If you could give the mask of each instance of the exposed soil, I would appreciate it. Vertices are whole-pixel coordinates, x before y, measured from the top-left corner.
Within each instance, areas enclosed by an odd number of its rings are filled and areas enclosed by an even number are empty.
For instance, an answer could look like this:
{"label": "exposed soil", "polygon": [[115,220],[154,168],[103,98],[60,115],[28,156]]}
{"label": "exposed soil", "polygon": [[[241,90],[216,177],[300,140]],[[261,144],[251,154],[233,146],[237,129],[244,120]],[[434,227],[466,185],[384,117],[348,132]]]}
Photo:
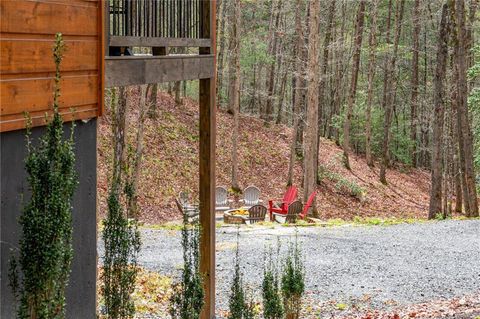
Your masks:
{"label": "exposed soil", "polygon": [[[345,169],[342,163],[342,151],[333,141],[322,139],[320,149],[320,163],[326,176],[319,187],[317,205],[322,219],[336,218],[351,219],[356,216],[364,217],[377,216],[423,218],[427,216],[429,192],[429,175],[427,171],[398,166],[394,169],[389,169],[387,173],[389,184],[385,186],[379,182],[379,166],[372,169],[367,166],[363,155],[351,155],[352,172]],[[198,192],[198,103],[186,98],[182,106],[176,108],[174,99],[169,95],[160,91],[158,105],[158,119],[147,119],[145,135],[145,152],[139,192],[139,201],[142,221],[148,224],[154,224],[181,218],[174,204],[174,198],[180,191],[185,190],[192,192],[194,199]],[[265,126],[263,120],[241,114],[240,121],[239,154],[239,181],[242,188],[253,184],[261,189],[263,200],[281,197],[285,188],[288,170],[289,152],[292,129],[285,125],[275,125]],[[231,152],[232,116],[220,110],[217,117],[217,158],[216,169],[218,185],[228,186],[231,173]],[[106,196],[112,151],[109,117],[107,113],[100,121],[98,147],[99,164],[98,181],[100,213],[102,216],[106,206]],[[136,129],[138,99],[134,99],[129,111],[129,137],[132,142]],[[301,187],[301,161],[297,161],[295,168],[295,185]]]}

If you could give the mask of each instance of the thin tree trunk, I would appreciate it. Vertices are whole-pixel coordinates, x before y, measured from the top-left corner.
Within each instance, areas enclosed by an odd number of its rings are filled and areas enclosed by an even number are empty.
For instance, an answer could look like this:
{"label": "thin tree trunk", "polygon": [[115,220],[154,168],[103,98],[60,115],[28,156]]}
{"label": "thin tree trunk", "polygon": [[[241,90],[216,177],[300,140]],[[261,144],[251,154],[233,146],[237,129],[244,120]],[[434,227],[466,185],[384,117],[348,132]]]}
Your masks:
{"label": "thin tree trunk", "polygon": [[[326,89],[328,64],[331,38],[332,38],[332,32],[334,20],[336,4],[336,0],[331,0],[328,12],[327,24],[325,33],[325,37],[323,49],[323,57],[322,61],[319,88],[319,118],[318,122],[319,128],[326,125],[326,100],[327,102],[326,93]],[[315,175],[317,178],[317,183],[321,182],[318,178],[319,154],[317,153],[315,169],[316,169]],[[317,140],[317,150],[320,146],[320,139],[322,130],[319,129],[319,132]],[[322,122],[322,118],[325,119]]]}
{"label": "thin tree trunk", "polygon": [[[114,100],[112,103],[112,125],[114,148],[112,180],[112,191],[118,196],[120,195],[121,189],[122,172],[125,164],[125,145],[127,121],[127,117],[126,115],[128,107],[128,91],[126,87],[120,87],[118,90],[118,99],[116,104]],[[116,89],[114,89],[114,95],[116,95]]]}
{"label": "thin tree trunk", "polygon": [[402,24],[405,0],[401,0],[397,2],[396,17],[396,21],[394,43],[394,51],[391,57],[388,69],[386,71],[387,80],[388,82],[386,88],[386,96],[384,132],[382,147],[382,158],[380,172],[380,180],[383,184],[387,184],[386,175],[386,169],[389,164],[389,146],[391,122],[394,105],[394,98],[397,88],[394,84],[394,74],[396,67],[396,58],[397,60],[399,42],[402,28]]}
{"label": "thin tree trunk", "polygon": [[301,96],[301,85],[302,83],[301,78],[303,75],[302,69],[303,63],[300,52],[303,50],[303,31],[301,17],[301,12],[303,4],[303,0],[296,0],[295,23],[295,29],[297,38],[296,41],[294,51],[295,66],[293,76],[294,81],[293,107],[292,105],[293,128],[292,139],[290,149],[290,156],[287,185],[293,185],[293,176],[295,161],[297,154],[297,139],[299,123]]}
{"label": "thin tree trunk", "polygon": [[233,111],[234,128],[232,134],[232,189],[236,190],[240,190],[238,179],[238,151],[239,117],[240,84],[240,34],[240,0],[234,0],[234,9],[233,19],[231,27],[231,37],[232,45],[231,43],[233,66],[234,71],[232,76],[230,103],[229,109]]}
{"label": "thin tree trunk", "polygon": [[412,162],[412,166],[415,167],[417,166],[417,121],[418,97],[419,75],[418,69],[419,59],[419,46],[420,24],[420,0],[415,0],[412,16],[413,24],[413,31],[412,66],[411,89],[411,101],[410,124],[410,135],[412,146],[411,156]]}
{"label": "thin tree trunk", "polygon": [[366,114],[366,158],[367,164],[371,167],[375,166],[374,165],[372,153],[372,134],[371,111],[373,103],[373,85],[375,75],[376,57],[376,43],[377,21],[378,0],[374,0],[372,4],[373,5],[371,17],[371,26],[369,38],[369,44],[370,50],[369,54],[368,85],[368,92]]}
{"label": "thin tree trunk", "polygon": [[271,58],[271,61],[268,66],[268,76],[266,77],[267,99],[266,98],[264,117],[263,119],[267,122],[271,122],[273,118],[273,101],[274,95],[275,73],[275,69],[277,57],[278,33],[278,29],[280,21],[280,13],[282,2],[282,0],[278,0],[276,9],[274,15],[274,22],[272,25],[273,29],[271,31],[271,44],[269,44],[269,54]]}
{"label": "thin tree trunk", "polygon": [[217,94],[217,100],[220,105],[222,102],[222,91],[224,68],[224,62],[226,31],[226,16],[228,0],[220,0],[219,7],[220,5],[219,16],[219,26],[217,34],[217,38],[219,39],[219,46],[217,60],[217,88],[216,86]]}
{"label": "thin tree trunk", "polygon": [[459,125],[462,134],[460,142],[464,146],[460,153],[460,157],[464,164],[464,170],[463,172],[466,184],[466,192],[464,192],[464,200],[468,201],[468,210],[466,209],[466,213],[467,217],[479,217],[473,160],[473,140],[470,122],[468,116],[468,110],[467,99],[468,93],[467,76],[467,53],[466,51],[468,43],[465,21],[465,4],[464,0],[456,0],[455,5],[456,37],[455,56],[457,72],[457,94]]}
{"label": "thin tree trunk", "polygon": [[144,125],[146,117],[147,111],[149,108],[149,103],[146,102],[147,92],[147,85],[140,85],[139,108],[139,113],[137,123],[137,131],[135,149],[135,155],[133,163],[132,172],[130,179],[131,186],[133,191],[133,196],[131,196],[128,204],[129,208],[130,217],[138,219],[139,215],[138,206],[138,182],[140,177],[140,173],[143,155],[143,147]]}
{"label": "thin tree trunk", "polygon": [[[316,180],[315,171],[316,159],[318,151],[317,147],[318,125],[318,86],[319,56],[318,52],[319,44],[319,30],[320,0],[311,0],[310,3],[309,41],[307,75],[308,82],[307,93],[307,125],[305,145],[306,147],[305,155],[304,176],[304,201],[306,202],[310,193],[316,189]],[[315,203],[313,203],[313,207],[312,214],[318,218]]]}
{"label": "thin tree trunk", "polygon": [[353,61],[351,78],[350,89],[345,119],[343,127],[343,140],[344,162],[346,168],[351,170],[349,158],[350,148],[350,130],[351,120],[356,94],[357,87],[359,66],[360,60],[360,52],[362,43],[363,35],[363,30],[365,6],[365,0],[360,0],[355,27],[355,31]]}
{"label": "thin tree trunk", "polygon": [[[345,74],[344,69],[345,36],[345,29],[347,13],[346,6],[346,2],[342,0],[342,13],[341,11],[342,20],[340,28],[340,34],[337,41],[336,57],[336,67],[334,95],[332,117],[340,114],[341,106],[343,102],[343,78]],[[340,144],[339,139],[340,136],[338,128],[334,127],[331,130],[331,135],[329,135],[329,139],[333,137],[338,145]]]}
{"label": "thin tree trunk", "polygon": [[434,117],[433,126],[432,149],[431,180],[430,202],[428,218],[432,219],[442,212],[442,203],[443,159],[443,131],[445,112],[445,97],[444,80],[446,73],[448,50],[448,39],[449,35],[447,17],[448,19],[448,4],[443,4],[442,11],[438,41],[436,68],[434,83]]}
{"label": "thin tree trunk", "polygon": [[149,84],[147,90],[148,93],[149,91],[149,103],[148,116],[154,120],[157,116],[157,101],[158,89],[158,85],[159,84],[155,83],[153,84]]}

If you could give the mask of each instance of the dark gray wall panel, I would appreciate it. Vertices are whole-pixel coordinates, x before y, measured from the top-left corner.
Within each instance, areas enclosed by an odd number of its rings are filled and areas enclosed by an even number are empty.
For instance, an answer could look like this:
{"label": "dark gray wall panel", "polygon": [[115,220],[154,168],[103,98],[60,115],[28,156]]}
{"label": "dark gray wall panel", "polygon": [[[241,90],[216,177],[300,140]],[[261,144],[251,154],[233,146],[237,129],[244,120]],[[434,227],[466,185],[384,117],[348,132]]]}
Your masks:
{"label": "dark gray wall panel", "polygon": [[[96,249],[96,134],[97,127],[96,119],[92,119],[86,123],[77,120],[74,134],[75,140],[76,168],[79,179],[79,183],[74,196],[73,207],[73,235],[74,257],[67,295],[67,318],[96,319],[95,311],[96,303],[96,264],[97,260]],[[18,241],[20,234],[18,220],[23,206],[29,195],[24,166],[24,160],[26,156],[25,141],[25,130],[1,133],[0,138],[1,174],[1,204],[0,208],[1,244],[0,276],[1,286],[1,318],[15,318],[14,308],[11,291],[8,282],[8,273],[9,259],[13,249],[18,249]],[[32,136],[36,142],[39,136],[45,131],[45,127],[33,128]],[[71,124],[67,123],[65,125],[66,135],[70,132]]]}

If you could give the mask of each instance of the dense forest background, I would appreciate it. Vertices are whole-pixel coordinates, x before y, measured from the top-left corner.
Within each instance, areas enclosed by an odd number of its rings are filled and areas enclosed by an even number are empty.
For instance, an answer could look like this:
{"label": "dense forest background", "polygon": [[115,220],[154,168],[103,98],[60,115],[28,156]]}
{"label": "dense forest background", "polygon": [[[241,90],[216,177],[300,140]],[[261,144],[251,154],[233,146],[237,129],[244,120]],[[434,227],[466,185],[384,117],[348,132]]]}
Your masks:
{"label": "dense forest background", "polygon": [[[380,166],[379,177],[384,184],[389,183],[384,172],[392,166],[401,165],[426,168],[432,172],[430,216],[464,211],[467,216],[478,216],[475,173],[480,167],[480,101],[478,83],[480,51],[476,37],[478,33],[478,0],[453,0],[439,1],[411,0],[373,0],[369,1],[325,0],[218,0],[217,5],[217,22],[218,104],[236,117],[238,112],[261,118],[266,126],[281,123],[293,126],[297,136],[291,147],[292,161],[302,160],[304,172],[304,189],[311,190],[319,175],[316,154],[323,151],[318,148],[320,137],[331,139],[343,147],[345,167],[349,168],[349,153],[365,155],[370,166]],[[235,164],[232,170],[232,188],[236,187]],[[233,132],[232,141],[235,155],[236,132]]]}

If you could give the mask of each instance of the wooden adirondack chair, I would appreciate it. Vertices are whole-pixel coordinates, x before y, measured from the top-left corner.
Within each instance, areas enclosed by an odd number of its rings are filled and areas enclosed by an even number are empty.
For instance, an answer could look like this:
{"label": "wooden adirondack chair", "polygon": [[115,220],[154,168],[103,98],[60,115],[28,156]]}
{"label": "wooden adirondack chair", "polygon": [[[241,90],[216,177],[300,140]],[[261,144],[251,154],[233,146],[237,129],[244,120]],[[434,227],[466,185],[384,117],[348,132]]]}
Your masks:
{"label": "wooden adirondack chair", "polygon": [[304,219],[307,215],[310,208],[316,196],[317,192],[317,190],[313,191],[315,192],[312,192],[307,201],[304,207],[302,212],[298,217],[302,219]]}
{"label": "wooden adirondack chair", "polygon": [[285,215],[287,214],[289,205],[295,200],[298,192],[298,190],[295,186],[291,186],[287,188],[287,189],[282,200],[279,202],[275,203],[274,200],[269,200],[269,210],[270,220],[273,221],[273,213],[281,214]]}
{"label": "wooden adirondack chair", "polygon": [[288,205],[287,214],[283,214],[275,213],[273,214],[274,216],[275,221],[287,223],[295,223],[300,213],[302,213],[303,206],[301,202],[297,200]]}
{"label": "wooden adirondack chair", "polygon": [[243,191],[244,198],[240,200],[240,201],[244,203],[244,208],[249,208],[253,206],[258,205],[263,201],[261,200],[260,199],[260,191],[257,187],[253,186],[249,186]]}
{"label": "wooden adirondack chair", "polygon": [[267,208],[265,206],[261,205],[255,205],[251,207],[250,207],[248,211],[249,211],[249,216],[247,220],[250,224],[255,224],[253,223],[261,222],[265,220],[265,216],[267,212]]}

